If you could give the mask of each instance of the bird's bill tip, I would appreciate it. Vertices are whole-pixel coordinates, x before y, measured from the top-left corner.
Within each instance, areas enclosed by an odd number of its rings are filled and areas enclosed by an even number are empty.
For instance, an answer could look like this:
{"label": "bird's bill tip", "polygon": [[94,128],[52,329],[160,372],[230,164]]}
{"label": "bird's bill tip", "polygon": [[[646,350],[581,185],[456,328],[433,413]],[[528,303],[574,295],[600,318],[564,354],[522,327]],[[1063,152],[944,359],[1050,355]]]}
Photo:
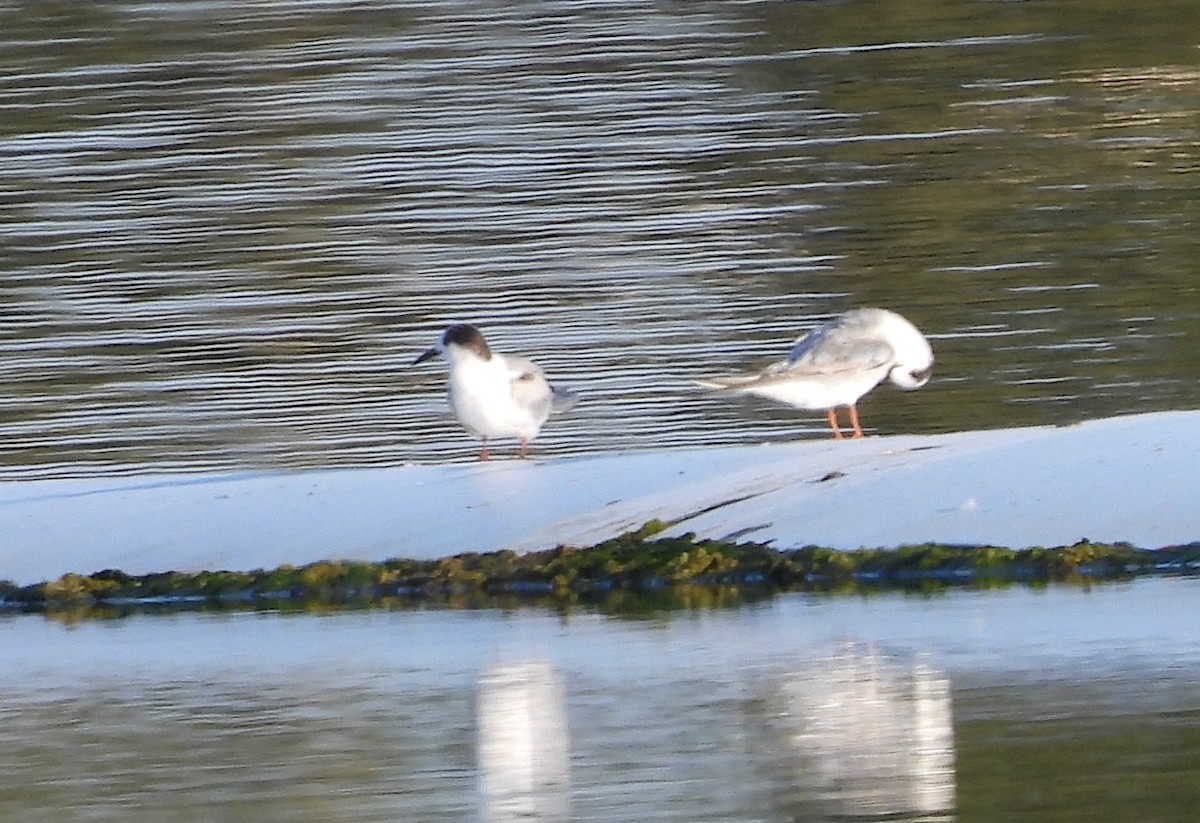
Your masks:
{"label": "bird's bill tip", "polygon": [[891,374],[891,381],[902,390],[911,391],[922,387],[928,383],[932,375],[933,367],[931,363],[928,367],[912,369],[895,368]]}
{"label": "bird's bill tip", "polygon": [[412,365],[417,365],[436,357],[440,354],[439,350],[435,347],[431,347],[422,353],[413,361]]}

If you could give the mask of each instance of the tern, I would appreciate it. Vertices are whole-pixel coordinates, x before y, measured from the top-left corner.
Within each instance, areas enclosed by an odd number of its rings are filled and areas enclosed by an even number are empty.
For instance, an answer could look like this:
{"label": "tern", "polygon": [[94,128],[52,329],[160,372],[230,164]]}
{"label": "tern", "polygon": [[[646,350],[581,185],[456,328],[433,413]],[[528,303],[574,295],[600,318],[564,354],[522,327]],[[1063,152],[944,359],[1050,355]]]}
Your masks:
{"label": "tern", "polygon": [[756,372],[697,381],[698,385],[727,392],[761,396],[805,410],[824,410],[835,439],[844,440],[836,409],[847,407],[854,438],[863,438],[856,407],[858,400],[886,378],[903,390],[914,390],[926,384],[930,378],[934,362],[933,351],[925,336],[909,321],[895,312],[877,308],[863,308],[854,310],[801,336],[785,359]]}
{"label": "tern", "polygon": [[520,439],[519,458],[526,459],[529,443],[538,433],[552,412],[569,410],[578,400],[576,392],[549,385],[541,368],[528,359],[492,351],[481,332],[470,324],[455,324],[446,329],[435,344],[415,359],[414,366],[440,355],[446,359],[449,366],[448,397],[450,406],[458,422],[473,436],[483,441],[478,459],[489,460],[488,443],[491,438],[514,437]]}

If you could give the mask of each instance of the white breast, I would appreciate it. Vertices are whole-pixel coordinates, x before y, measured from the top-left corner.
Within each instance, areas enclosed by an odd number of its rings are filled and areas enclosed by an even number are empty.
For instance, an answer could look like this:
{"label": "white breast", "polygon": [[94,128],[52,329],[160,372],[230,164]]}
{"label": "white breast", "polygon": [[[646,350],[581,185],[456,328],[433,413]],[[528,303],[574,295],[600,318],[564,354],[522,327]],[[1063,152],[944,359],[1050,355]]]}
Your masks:
{"label": "white breast", "polygon": [[514,396],[511,370],[501,355],[494,355],[487,361],[471,358],[464,358],[453,365],[449,381],[449,397],[452,411],[463,426],[477,436],[493,438],[500,437],[520,437],[531,439],[538,433],[549,411],[548,403],[543,413],[518,402]]}

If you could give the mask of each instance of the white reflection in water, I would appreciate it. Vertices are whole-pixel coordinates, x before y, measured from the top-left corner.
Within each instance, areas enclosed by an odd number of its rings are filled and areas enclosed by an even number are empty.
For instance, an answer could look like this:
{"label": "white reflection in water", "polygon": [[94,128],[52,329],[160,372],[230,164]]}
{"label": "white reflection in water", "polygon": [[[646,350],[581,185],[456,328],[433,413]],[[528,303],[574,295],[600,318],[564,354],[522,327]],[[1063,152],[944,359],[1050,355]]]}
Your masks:
{"label": "white reflection in water", "polygon": [[790,819],[813,819],[937,814],[940,820],[950,820],[955,806],[954,735],[949,680],[926,662],[901,663],[859,646],[846,646],[834,653],[805,662],[804,667],[772,681],[764,688],[758,756],[768,774],[775,809]]}
{"label": "white reflection in water", "polygon": [[[0,615],[0,821],[80,820],[140,823],[320,821],[456,823],[477,818],[482,798],[494,798],[486,819],[758,823],[801,820],[941,820],[994,801],[1068,799],[1067,813],[1038,815],[1038,820],[1138,820],[1167,793],[1182,807],[1193,780],[1200,691],[1200,579],[1163,577],[1107,586],[958,591],[936,596],[839,597],[795,594],[751,607],[618,618],[588,612],[411,610],[310,614],[148,614],[65,626],[34,615]],[[838,645],[848,635],[863,645]]]}
{"label": "white reflection in water", "polygon": [[488,823],[522,820],[533,821],[554,821],[566,819],[570,809],[569,738],[563,688],[560,678],[552,666],[541,661],[492,667],[479,680],[477,700],[477,759],[479,771],[480,818]]}
{"label": "white reflection in water", "polygon": [[[752,675],[758,699],[723,703],[727,711],[712,716],[713,705],[678,706],[689,725],[704,715],[703,727],[744,725],[745,734],[726,738],[741,740],[749,762],[728,761],[720,774],[702,777],[703,767],[679,769],[674,778],[697,794],[733,795],[775,820],[805,820],[881,818],[952,821],[956,802],[955,749],[950,680],[920,656],[906,663],[861,646],[844,645],[832,653],[807,659],[802,667],[783,675]],[[568,728],[567,689],[559,672],[545,661],[493,666],[482,673],[477,684],[476,733],[480,820],[487,822],[569,820],[572,812],[570,767],[572,743]],[[628,767],[614,771],[595,769],[580,784],[583,792],[630,799],[629,787],[658,785],[658,801],[669,806],[679,785],[668,788]],[[687,703],[686,689],[675,692],[677,701]],[[654,761],[653,746],[646,740],[648,760]],[[638,702],[637,690],[620,698]],[[732,709],[740,704],[752,707],[746,714]],[[705,690],[722,691],[714,681]],[[684,749],[678,731],[671,737]],[[668,768],[660,761],[648,770]],[[711,783],[702,790],[696,782]]]}

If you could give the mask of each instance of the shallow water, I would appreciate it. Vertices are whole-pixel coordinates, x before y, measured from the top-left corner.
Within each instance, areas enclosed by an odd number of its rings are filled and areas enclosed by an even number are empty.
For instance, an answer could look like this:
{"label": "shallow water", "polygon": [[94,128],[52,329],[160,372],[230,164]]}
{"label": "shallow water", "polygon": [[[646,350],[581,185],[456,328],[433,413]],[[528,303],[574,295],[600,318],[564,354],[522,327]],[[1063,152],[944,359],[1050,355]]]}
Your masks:
{"label": "shallow water", "polygon": [[908,315],[932,335],[939,359],[934,384],[914,395],[883,389],[864,403],[865,425],[877,432],[926,432],[1045,423],[1198,405],[1196,254],[1200,21],[1189,0],[1034,4],[924,0],[893,11],[868,3],[423,2],[110,2],[0,4],[0,319],[0,473],[12,477],[171,470],[372,465],[471,459],[475,447],[447,416],[441,369],[408,366],[449,321],[476,321],[500,349],[522,350],[585,396],[573,414],[548,426],[536,449],[543,456],[824,436],[822,421],[755,401],[734,402],[692,390],[690,378],[762,363],[806,327],[855,305],[888,305]]}
{"label": "shallow water", "polygon": [[[897,702],[888,666],[921,666],[950,691],[926,707],[946,710],[950,772],[925,772],[924,782],[953,804],[932,816],[898,812],[894,820],[1183,820],[1192,817],[1200,768],[1198,580],[1146,579],[1127,584],[863,597],[787,596],[751,607],[615,617],[593,613],[409,611],[297,615],[264,614],[147,616],[63,626],[35,615],[0,618],[6,666],[0,689],[0,819],[371,821],[476,819],[478,811],[480,679],[495,665],[541,662],[557,673],[565,722],[568,819],[613,821],[845,819],[869,788],[875,802],[902,804],[897,779],[821,781],[849,761],[882,774],[919,752],[903,741],[857,749],[824,743],[804,706],[830,682],[842,712],[815,716],[872,742]],[[848,690],[830,662],[847,656],[873,672]],[[937,729],[934,710],[921,728]]]}

